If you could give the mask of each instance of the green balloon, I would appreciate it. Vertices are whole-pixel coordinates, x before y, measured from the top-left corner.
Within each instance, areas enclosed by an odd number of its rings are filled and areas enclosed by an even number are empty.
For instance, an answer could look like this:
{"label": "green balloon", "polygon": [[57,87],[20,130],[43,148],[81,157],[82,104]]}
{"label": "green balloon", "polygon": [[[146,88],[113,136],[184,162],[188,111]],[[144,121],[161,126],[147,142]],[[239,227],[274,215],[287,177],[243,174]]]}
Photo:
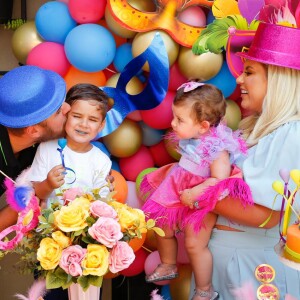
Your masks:
{"label": "green balloon", "polygon": [[139,173],[136,179],[136,188],[137,194],[141,199],[145,200],[147,197],[147,193],[143,195],[141,195],[140,188],[141,183],[145,175],[146,175],[158,169],[154,167],[152,167],[150,168],[145,169]]}

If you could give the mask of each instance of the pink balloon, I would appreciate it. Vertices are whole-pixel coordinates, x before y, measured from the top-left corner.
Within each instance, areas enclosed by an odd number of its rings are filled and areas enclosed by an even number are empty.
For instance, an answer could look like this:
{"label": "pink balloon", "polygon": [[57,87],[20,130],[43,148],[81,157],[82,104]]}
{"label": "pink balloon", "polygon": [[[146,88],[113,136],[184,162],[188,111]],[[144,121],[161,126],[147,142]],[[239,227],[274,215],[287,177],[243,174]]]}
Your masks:
{"label": "pink balloon", "polygon": [[189,264],[189,258],[185,248],[184,239],[184,233],[182,232],[180,232],[176,234],[178,245],[177,262],[180,264]]}
{"label": "pink balloon", "polygon": [[135,110],[137,111],[134,111],[128,114],[126,117],[127,118],[134,121],[141,121],[142,119],[141,114],[139,110]]}
{"label": "pink balloon", "polygon": [[191,6],[189,7],[183,11],[178,15],[178,19],[182,22],[188,25],[198,27],[205,27],[206,25],[206,16],[203,10],[198,6]]}
{"label": "pink balloon", "polygon": [[159,142],[159,143],[149,147],[149,149],[154,160],[154,162],[156,166],[160,167],[165,165],[176,161],[167,151],[165,146],[165,142],[163,140]]}
{"label": "pink balloon", "polygon": [[135,276],[143,272],[144,271],[144,267],[145,261],[147,257],[150,254],[145,249],[141,248],[136,252],[135,253],[135,258],[131,265],[126,269],[120,272],[120,274],[128,277]]}
{"label": "pink balloon", "polygon": [[95,23],[99,21],[104,15],[107,0],[70,0],[68,5],[70,14],[74,20],[81,24],[90,23]]}
{"label": "pink balloon", "polygon": [[122,174],[128,181],[135,181],[139,173],[145,169],[149,168],[154,167],[154,162],[149,149],[145,146],[142,145],[137,152],[133,155],[128,157],[120,158],[119,162],[119,166]]}
{"label": "pink balloon", "polygon": [[63,77],[65,76],[70,66],[70,64],[65,54],[64,46],[58,43],[50,42],[43,42],[32,48],[27,57],[26,64],[31,65],[38,66],[44,69],[51,70],[56,72]]}
{"label": "pink balloon", "polygon": [[[160,258],[159,253],[158,251],[152,251],[148,256],[145,261],[144,268],[146,276],[147,275],[152,274],[155,269],[161,262]],[[155,282],[155,284],[160,285],[166,285],[170,283],[170,280],[167,280],[163,281]]]}
{"label": "pink balloon", "polygon": [[186,77],[180,72],[180,70],[177,60],[170,68],[170,74],[169,85],[168,89],[171,91],[176,91],[179,86],[188,81]]}
{"label": "pink balloon", "polygon": [[144,202],[138,197],[136,189],[136,183],[132,181],[127,181],[128,191],[128,195],[125,203],[134,208],[142,209],[140,208],[143,206]]}
{"label": "pink balloon", "polygon": [[171,122],[173,118],[172,107],[173,100],[175,96],[175,92],[171,91],[168,91],[165,98],[163,100],[158,106],[153,109],[147,110],[142,110],[141,112],[142,120],[149,126],[155,129],[166,129],[171,127]]}

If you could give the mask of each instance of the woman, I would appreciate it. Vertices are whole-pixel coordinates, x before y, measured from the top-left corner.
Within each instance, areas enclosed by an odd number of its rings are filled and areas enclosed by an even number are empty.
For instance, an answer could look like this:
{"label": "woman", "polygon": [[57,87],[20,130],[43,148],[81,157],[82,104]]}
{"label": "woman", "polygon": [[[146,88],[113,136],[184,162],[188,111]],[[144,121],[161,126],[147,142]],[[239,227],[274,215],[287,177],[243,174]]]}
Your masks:
{"label": "woman", "polygon": [[[276,279],[272,282],[279,290],[281,300],[288,294],[300,299],[300,272],[286,266],[280,262],[274,250],[274,246],[279,242],[279,227],[281,202],[279,198],[274,202],[276,193],[272,188],[273,181],[279,179],[279,169],[300,169],[300,30],[271,24],[261,23],[258,28],[251,46],[247,53],[238,53],[244,60],[244,72],[237,78],[237,82],[240,86],[242,99],[241,106],[252,114],[241,121],[240,127],[243,131],[249,147],[249,153],[247,158],[238,162],[238,166],[242,169],[246,183],[250,186],[255,205],[244,208],[238,201],[228,197],[218,202],[214,210],[219,216],[210,241],[210,249],[213,255],[213,286],[220,294],[220,300],[233,300],[232,289],[237,288],[250,281],[255,289],[261,284],[255,279],[254,272],[256,267],[261,264],[269,264],[276,270]],[[300,200],[296,199],[299,208]],[[193,195],[197,192],[196,186]],[[193,287],[190,294],[193,295]]]}

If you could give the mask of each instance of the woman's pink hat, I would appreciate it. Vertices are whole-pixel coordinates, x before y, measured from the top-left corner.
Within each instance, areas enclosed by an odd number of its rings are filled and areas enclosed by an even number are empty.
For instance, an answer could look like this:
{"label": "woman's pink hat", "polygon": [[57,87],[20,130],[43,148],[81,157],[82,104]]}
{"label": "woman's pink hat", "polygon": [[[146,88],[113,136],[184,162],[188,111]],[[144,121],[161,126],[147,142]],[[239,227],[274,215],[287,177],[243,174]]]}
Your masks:
{"label": "woman's pink hat", "polygon": [[266,64],[295,69],[300,70],[300,29],[267,23],[260,23],[255,34],[249,50],[246,52],[239,52],[235,53],[242,58],[260,62]]}

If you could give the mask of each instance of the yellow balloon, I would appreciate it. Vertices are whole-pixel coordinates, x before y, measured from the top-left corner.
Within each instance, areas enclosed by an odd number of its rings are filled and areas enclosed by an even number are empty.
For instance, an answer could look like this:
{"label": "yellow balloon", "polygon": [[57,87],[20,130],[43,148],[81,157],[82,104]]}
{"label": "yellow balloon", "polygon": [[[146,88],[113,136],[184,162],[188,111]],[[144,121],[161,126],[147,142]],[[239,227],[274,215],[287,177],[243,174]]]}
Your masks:
{"label": "yellow balloon", "polygon": [[209,52],[198,55],[193,54],[192,49],[184,47],[181,47],[178,57],[178,65],[181,72],[183,76],[190,80],[195,79],[202,81],[206,81],[210,79],[218,74],[222,66],[223,62],[223,58],[222,54],[216,54]]}
{"label": "yellow balloon", "polygon": [[[150,31],[142,33],[138,33],[134,38],[132,44],[132,51],[133,57],[136,57],[147,49],[151,43],[156,33],[159,32],[165,45],[169,61],[169,66],[172,66],[176,60],[178,56],[179,50],[179,44],[174,41],[166,32],[159,30],[153,30],[155,31]],[[149,72],[149,67],[148,63],[146,63],[142,69]]]}
{"label": "yellow balloon", "polygon": [[242,116],[240,108],[238,104],[234,101],[230,99],[227,99],[226,101],[227,105],[226,109],[225,118],[228,128],[229,127],[233,130],[239,129],[238,128],[239,123],[241,120]]}
{"label": "yellow balloon", "polygon": [[29,53],[34,47],[43,42],[43,39],[38,35],[34,21],[28,21],[15,30],[14,35],[13,33],[11,44],[12,42],[12,50],[14,55],[20,63],[25,64],[26,64],[26,60]]}
{"label": "yellow balloon", "polygon": [[136,32],[129,30],[124,27],[115,20],[112,15],[110,11],[106,5],[105,13],[105,17],[106,23],[108,27],[112,32],[121,37],[131,39],[129,38],[133,38],[136,34]]}
{"label": "yellow balloon", "polygon": [[192,269],[190,265],[189,264],[185,264],[183,265],[179,265],[178,267],[179,277],[170,281],[170,291],[172,299],[173,300],[178,300],[189,299],[190,290],[191,282]]}
{"label": "yellow balloon", "polygon": [[156,6],[152,0],[128,0],[127,2],[133,7],[143,12],[155,12],[156,10]]}
{"label": "yellow balloon", "polygon": [[139,125],[135,122],[128,119],[124,119],[120,126],[113,132],[107,136],[103,137],[103,141],[105,145],[109,151],[112,155],[120,158],[124,157],[128,157],[136,153],[139,149],[142,143],[142,130]]}

